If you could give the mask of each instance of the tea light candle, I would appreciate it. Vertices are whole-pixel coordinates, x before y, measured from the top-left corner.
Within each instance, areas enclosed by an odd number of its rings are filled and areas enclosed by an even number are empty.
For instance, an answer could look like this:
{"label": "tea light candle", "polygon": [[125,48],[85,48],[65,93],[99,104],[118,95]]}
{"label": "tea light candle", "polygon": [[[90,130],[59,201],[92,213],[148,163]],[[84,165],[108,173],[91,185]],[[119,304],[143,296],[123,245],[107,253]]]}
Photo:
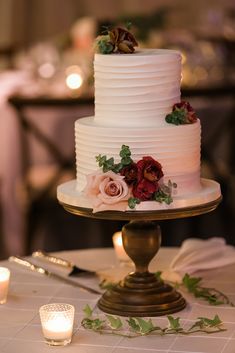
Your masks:
{"label": "tea light candle", "polygon": [[49,345],[66,345],[71,342],[72,333],[73,329],[74,313],[74,306],[67,304],[57,303],[55,304],[50,304],[42,306],[39,311],[41,320],[43,334],[46,341]]}
{"label": "tea light candle", "polygon": [[10,271],[9,269],[4,267],[0,267],[0,304],[2,304],[6,303],[7,299],[8,289],[9,287]]}
{"label": "tea light candle", "polygon": [[120,261],[121,262],[129,262],[131,261],[130,257],[129,257],[124,249],[122,241],[122,233],[121,231],[119,232],[114,233],[113,238],[112,238],[115,251],[117,257]]}

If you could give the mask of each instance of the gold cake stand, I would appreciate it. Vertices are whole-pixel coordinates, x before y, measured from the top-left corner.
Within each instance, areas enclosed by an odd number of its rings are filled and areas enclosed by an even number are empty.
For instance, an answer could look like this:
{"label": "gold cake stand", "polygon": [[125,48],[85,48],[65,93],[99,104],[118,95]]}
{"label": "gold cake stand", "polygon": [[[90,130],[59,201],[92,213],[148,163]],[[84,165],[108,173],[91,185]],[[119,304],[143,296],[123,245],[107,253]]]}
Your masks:
{"label": "gold cake stand", "polygon": [[91,218],[117,220],[128,220],[129,222],[122,229],[123,246],[128,255],[133,261],[135,265],[135,271],[129,274],[118,284],[104,293],[98,303],[98,307],[103,311],[111,314],[123,316],[158,316],[171,314],[179,311],[186,307],[186,302],[182,295],[171,286],[158,279],[155,274],[148,271],[148,266],[150,262],[159,250],[161,243],[161,231],[159,226],[154,221],[189,217],[199,215],[213,211],[221,201],[223,197],[219,197],[214,201],[200,205],[176,209],[153,211],[129,211],[125,212],[113,211],[108,211],[93,213],[91,209],[74,206],[61,202],[62,206],[69,212],[73,214]]}

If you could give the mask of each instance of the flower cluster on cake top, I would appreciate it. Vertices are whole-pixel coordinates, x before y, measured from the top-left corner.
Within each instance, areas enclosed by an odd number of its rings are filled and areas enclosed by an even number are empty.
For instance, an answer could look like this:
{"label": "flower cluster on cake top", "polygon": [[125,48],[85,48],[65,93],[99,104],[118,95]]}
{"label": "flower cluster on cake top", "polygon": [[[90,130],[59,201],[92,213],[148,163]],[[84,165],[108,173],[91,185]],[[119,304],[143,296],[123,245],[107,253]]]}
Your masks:
{"label": "flower cluster on cake top", "polygon": [[191,124],[196,122],[197,121],[197,117],[195,112],[190,103],[185,101],[180,102],[173,105],[172,112],[167,115],[165,119],[167,123],[170,123],[176,125]]}
{"label": "flower cluster on cake top", "polygon": [[133,34],[127,29],[120,27],[116,27],[112,29],[107,29],[105,34],[98,36],[96,40],[96,50],[98,53],[105,54],[118,53],[123,54],[127,54],[132,53],[135,51],[135,47],[139,45],[138,44]]}
{"label": "flower cluster on cake top", "polygon": [[92,202],[94,212],[109,210],[115,210],[124,211],[128,208],[135,209],[136,205],[143,201],[154,201],[168,204],[172,203],[172,189],[178,186],[169,180],[167,186],[163,182],[163,173],[161,164],[150,156],[145,156],[135,163],[131,157],[131,153],[129,146],[123,145],[120,151],[120,163],[115,163],[113,157],[109,158],[104,155],[99,155],[95,157],[100,169],[87,176],[87,184],[84,190],[84,194],[90,198]]}

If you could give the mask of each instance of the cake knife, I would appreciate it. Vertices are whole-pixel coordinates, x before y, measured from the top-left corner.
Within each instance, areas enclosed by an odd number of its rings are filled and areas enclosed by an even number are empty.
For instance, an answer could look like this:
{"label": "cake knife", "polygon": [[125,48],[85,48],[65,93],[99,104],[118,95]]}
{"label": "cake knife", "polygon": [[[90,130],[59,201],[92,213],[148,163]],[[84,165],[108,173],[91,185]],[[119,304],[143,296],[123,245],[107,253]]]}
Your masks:
{"label": "cake knife", "polygon": [[71,285],[85,290],[91,293],[101,295],[102,293],[96,290],[76,281],[76,282],[68,278],[53,272],[49,271],[42,267],[36,265],[29,261],[24,259],[24,258],[17,256],[12,256],[8,259],[10,262],[14,262],[18,264],[26,267],[35,272],[37,272],[41,274],[55,279]]}
{"label": "cake knife", "polygon": [[52,263],[68,269],[70,270],[68,276],[77,276],[83,274],[96,275],[96,272],[94,271],[84,269],[77,266],[71,262],[67,260],[55,256],[43,251],[39,250],[32,253],[32,257],[37,258],[39,258],[43,260],[48,261]]}

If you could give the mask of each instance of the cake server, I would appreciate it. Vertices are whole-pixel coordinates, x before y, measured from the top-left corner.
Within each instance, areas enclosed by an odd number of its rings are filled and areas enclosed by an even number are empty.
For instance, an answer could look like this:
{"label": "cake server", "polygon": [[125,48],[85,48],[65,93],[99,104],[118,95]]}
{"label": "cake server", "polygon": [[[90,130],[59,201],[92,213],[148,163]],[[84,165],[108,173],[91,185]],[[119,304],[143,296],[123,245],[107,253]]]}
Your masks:
{"label": "cake server", "polygon": [[83,289],[91,293],[101,295],[102,293],[96,290],[76,281],[76,282],[68,278],[53,272],[49,271],[42,267],[36,265],[29,261],[24,259],[24,258],[17,256],[12,256],[7,259],[11,262],[14,262],[18,264],[26,267],[35,272],[37,272],[48,277],[53,278],[60,281],[73,286]]}
{"label": "cake server", "polygon": [[69,270],[70,270],[68,276],[77,276],[83,274],[95,275],[96,273],[93,271],[88,270],[81,268],[77,266],[71,262],[67,260],[55,256],[43,251],[39,250],[40,251],[33,252],[32,257],[41,259],[60,266]]}

